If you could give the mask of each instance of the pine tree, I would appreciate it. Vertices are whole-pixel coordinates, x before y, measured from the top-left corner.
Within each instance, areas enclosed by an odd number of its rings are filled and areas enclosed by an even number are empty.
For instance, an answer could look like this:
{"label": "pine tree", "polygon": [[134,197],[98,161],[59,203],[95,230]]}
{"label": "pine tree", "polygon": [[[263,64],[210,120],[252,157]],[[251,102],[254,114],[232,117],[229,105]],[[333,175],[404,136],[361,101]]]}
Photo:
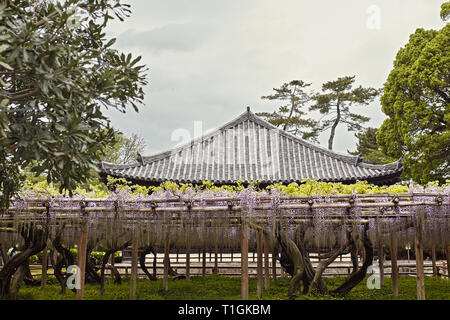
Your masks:
{"label": "pine tree", "polygon": [[372,164],[381,164],[394,162],[396,159],[390,157],[386,155],[382,152],[380,147],[377,143],[376,136],[378,129],[376,128],[368,127],[364,132],[356,133],[355,136],[358,140],[356,149],[357,150],[348,154],[357,155],[361,154],[363,156],[364,162]]}
{"label": "pine tree", "polygon": [[347,76],[341,77],[334,81],[325,82],[322,86],[322,94],[317,94],[311,98],[316,102],[310,107],[309,111],[314,111],[318,110],[323,116],[318,130],[322,132],[331,128],[328,144],[328,149],[332,149],[337,126],[342,123],[347,125],[348,131],[362,132],[363,128],[363,124],[371,119],[365,116],[350,112],[350,107],[357,105],[368,105],[379,94],[379,90],[372,88],[363,88],[362,86],[352,89],[355,80],[355,76]]}
{"label": "pine tree", "polygon": [[279,107],[278,111],[257,113],[257,115],[262,117],[275,126],[295,135],[298,135],[304,139],[308,139],[313,141],[317,141],[318,132],[317,129],[317,122],[306,117],[307,113],[302,110],[311,99],[309,94],[304,89],[311,85],[310,83],[306,83],[301,80],[292,80],[291,82],[285,83],[279,88],[274,88],[275,93],[271,95],[261,97],[262,99],[283,101],[283,104]]}

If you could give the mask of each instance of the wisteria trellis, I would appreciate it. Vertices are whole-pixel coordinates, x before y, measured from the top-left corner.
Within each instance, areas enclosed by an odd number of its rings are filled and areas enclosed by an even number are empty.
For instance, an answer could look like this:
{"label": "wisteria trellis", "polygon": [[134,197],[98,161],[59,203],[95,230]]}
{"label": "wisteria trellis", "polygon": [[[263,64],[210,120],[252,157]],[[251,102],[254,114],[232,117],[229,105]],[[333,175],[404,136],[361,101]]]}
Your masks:
{"label": "wisteria trellis", "polygon": [[[414,243],[414,227],[418,213],[422,212],[425,218],[424,241],[425,249],[435,246],[444,246],[450,244],[450,187],[443,190],[413,190],[408,194],[376,194],[322,195],[289,197],[274,189],[270,191],[256,191],[251,188],[234,193],[223,190],[219,191],[187,189],[184,193],[166,190],[149,195],[132,195],[123,191],[101,199],[92,199],[80,197],[70,198],[55,196],[48,198],[37,198],[32,194],[13,201],[11,207],[0,216],[0,244],[11,247],[20,244],[22,240],[17,231],[21,225],[44,224],[50,228],[50,238],[64,222],[65,228],[63,240],[68,247],[77,245],[82,218],[88,220],[90,241],[97,247],[108,247],[110,243],[130,237],[133,230],[137,232],[139,244],[163,246],[165,237],[169,235],[172,248],[185,248],[187,234],[192,248],[239,248],[241,223],[244,219],[251,225],[259,225],[271,232],[278,221],[283,229],[293,240],[301,231],[305,246],[314,249],[330,249],[342,245],[350,228],[354,237],[363,232],[364,226],[368,225],[368,235],[373,243],[389,243],[390,234],[395,234],[399,247]],[[254,230],[250,227],[249,248],[255,247]]]}

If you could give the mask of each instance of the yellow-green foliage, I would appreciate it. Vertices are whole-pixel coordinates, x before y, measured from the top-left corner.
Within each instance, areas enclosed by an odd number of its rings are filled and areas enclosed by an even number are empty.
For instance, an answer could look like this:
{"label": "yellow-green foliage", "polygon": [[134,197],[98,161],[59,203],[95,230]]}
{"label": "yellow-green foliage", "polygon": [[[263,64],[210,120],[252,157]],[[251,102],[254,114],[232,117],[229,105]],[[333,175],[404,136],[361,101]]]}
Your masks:
{"label": "yellow-green foliage", "polygon": [[[351,194],[355,192],[359,194],[376,193],[407,193],[410,189],[404,185],[378,186],[370,184],[365,181],[359,181],[354,184],[346,185],[342,183],[320,182],[316,180],[304,179],[301,184],[293,183],[288,185],[284,185],[280,183],[270,185],[265,189],[276,189],[285,194],[292,195],[312,195],[321,194],[325,195],[332,194]],[[149,192],[172,191],[173,192],[186,193],[193,190],[210,190],[216,193],[222,191],[233,193],[246,189],[242,180],[236,181],[235,185],[229,185],[217,186],[209,181],[203,181],[202,185],[180,184],[171,181],[163,182],[159,187],[144,187],[133,185],[128,181],[122,178],[119,179],[108,177],[108,185],[114,186],[117,191],[127,190],[133,194],[146,194]],[[256,182],[249,184],[258,190]]]}
{"label": "yellow-green foliage", "polygon": [[[46,179],[39,179],[32,177],[27,177],[25,184],[22,189],[22,194],[33,193],[37,196],[45,196],[56,195],[60,194],[58,184],[48,183]],[[100,198],[105,197],[111,193],[106,186],[97,179],[90,182],[76,188],[73,195],[79,195],[83,197],[90,198]]]}
{"label": "yellow-green foliage", "polygon": [[[186,194],[194,191],[209,190],[215,193],[222,192],[233,194],[246,189],[242,180],[238,181],[233,185],[216,186],[211,181],[205,181],[200,185],[184,184],[180,184],[170,181],[163,182],[157,187],[153,186],[145,187],[146,186],[135,185],[123,178],[115,178],[107,176],[107,187],[97,179],[91,183],[83,186],[76,189],[75,195],[80,195],[87,198],[98,198],[105,197],[111,194],[113,190],[117,192],[126,192],[132,195],[145,195],[157,192],[170,191],[174,193],[179,193]],[[370,184],[365,181],[359,181],[356,183],[347,185],[342,183],[320,182],[316,180],[304,179],[301,184],[293,183],[286,185],[279,183],[268,186],[267,190],[273,189],[278,190],[284,194],[295,196],[308,195],[314,195],[349,194],[356,193],[360,194],[377,193],[388,193],[393,194],[408,193],[410,189],[407,185],[378,186]],[[32,192],[36,195],[41,195],[45,196],[59,194],[58,186],[52,184],[48,184],[46,180],[33,180],[29,179],[23,189],[23,193],[27,193]],[[443,190],[446,187],[450,185],[450,180],[442,186],[436,181],[428,183],[425,187]],[[258,182],[253,182],[249,184],[257,191],[265,191],[258,188]]]}
{"label": "yellow-green foliage", "polygon": [[406,186],[402,185],[378,186],[370,184],[365,181],[359,181],[356,183],[347,185],[342,183],[322,182],[314,180],[304,179],[301,184],[293,183],[286,186],[279,183],[268,186],[267,189],[276,189],[283,193],[290,195],[315,195],[320,194],[324,195],[337,194],[351,194],[355,192],[359,194],[376,193],[407,193],[410,189]]}

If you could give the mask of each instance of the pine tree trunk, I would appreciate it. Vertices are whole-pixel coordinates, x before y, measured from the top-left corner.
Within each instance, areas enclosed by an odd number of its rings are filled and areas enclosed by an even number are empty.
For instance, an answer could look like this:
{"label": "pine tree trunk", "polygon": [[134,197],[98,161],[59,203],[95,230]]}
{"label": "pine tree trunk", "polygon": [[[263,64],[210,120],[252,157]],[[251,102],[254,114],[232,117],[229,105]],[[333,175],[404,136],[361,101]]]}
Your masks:
{"label": "pine tree trunk", "polygon": [[337,115],[335,120],[332,126],[328,143],[328,149],[331,150],[332,150],[334,137],[335,135],[336,128],[340,121],[341,116],[340,109],[340,103],[338,99],[337,106]]}

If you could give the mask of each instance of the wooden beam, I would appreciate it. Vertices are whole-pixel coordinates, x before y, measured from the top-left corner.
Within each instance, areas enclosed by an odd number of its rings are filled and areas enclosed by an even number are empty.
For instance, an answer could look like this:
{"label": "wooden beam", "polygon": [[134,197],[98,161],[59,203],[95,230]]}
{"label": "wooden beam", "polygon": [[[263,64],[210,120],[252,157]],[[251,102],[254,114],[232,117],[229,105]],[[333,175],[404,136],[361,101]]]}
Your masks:
{"label": "wooden beam", "polygon": [[423,210],[418,210],[417,216],[417,220],[415,228],[415,251],[416,259],[417,295],[417,300],[425,300],[424,272],[423,253],[423,234],[424,214]]}
{"label": "wooden beam", "polygon": [[248,300],[248,227],[247,223],[244,222],[241,227],[241,299],[244,300]]}

